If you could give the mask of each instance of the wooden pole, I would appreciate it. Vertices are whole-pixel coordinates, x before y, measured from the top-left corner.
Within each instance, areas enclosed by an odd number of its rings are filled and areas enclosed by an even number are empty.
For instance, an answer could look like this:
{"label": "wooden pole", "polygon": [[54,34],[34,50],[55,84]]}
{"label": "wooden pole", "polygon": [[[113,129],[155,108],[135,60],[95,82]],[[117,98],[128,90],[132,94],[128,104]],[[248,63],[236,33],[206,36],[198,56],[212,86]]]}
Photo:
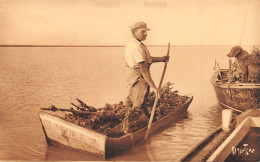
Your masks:
{"label": "wooden pole", "polygon": [[216,70],[217,70],[220,80],[222,80],[222,77],[219,65],[218,61],[217,63]]}
{"label": "wooden pole", "polygon": [[[156,94],[156,98],[152,109],[151,115],[149,121],[148,126],[144,139],[146,140],[149,134],[151,127],[152,121],[153,121],[156,108],[156,106],[160,97],[159,94]],[[166,70],[168,61],[166,61],[165,64],[161,79],[159,84],[158,93],[160,92],[162,84]],[[170,48],[170,43],[169,41],[168,46],[167,56],[169,56]]]}

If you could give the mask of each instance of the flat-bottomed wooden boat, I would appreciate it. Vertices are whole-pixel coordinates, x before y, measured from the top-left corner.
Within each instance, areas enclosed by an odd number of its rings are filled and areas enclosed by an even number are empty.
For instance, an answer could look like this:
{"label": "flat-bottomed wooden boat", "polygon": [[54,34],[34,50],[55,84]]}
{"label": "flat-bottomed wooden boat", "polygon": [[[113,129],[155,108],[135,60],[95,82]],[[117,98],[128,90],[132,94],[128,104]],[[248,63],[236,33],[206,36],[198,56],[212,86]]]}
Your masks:
{"label": "flat-bottomed wooden boat", "polygon": [[[218,72],[215,72],[212,77],[211,79],[211,83],[213,86],[217,99],[219,106],[225,109],[227,108],[235,110],[239,112],[243,112],[249,109],[251,109],[260,108],[260,83],[237,83],[233,82],[231,83],[226,80],[222,79],[219,79],[218,74]],[[228,72],[228,70],[220,70],[221,74],[229,73]]]}
{"label": "flat-bottomed wooden boat", "polygon": [[[91,129],[85,128],[70,122],[66,120],[62,117],[45,112],[39,112],[39,116],[46,138],[48,144],[61,146],[89,152],[90,153],[99,156],[103,158],[108,158],[112,157],[122,151],[129,149],[134,143],[143,139],[146,133],[147,127],[139,130],[133,133],[125,135],[121,137],[115,138],[108,137],[102,134]],[[180,115],[186,112],[189,106],[193,99],[193,96],[188,95],[185,103],[179,107],[175,109],[172,113],[157,121],[153,123],[150,132],[151,133],[165,126],[176,119]]]}

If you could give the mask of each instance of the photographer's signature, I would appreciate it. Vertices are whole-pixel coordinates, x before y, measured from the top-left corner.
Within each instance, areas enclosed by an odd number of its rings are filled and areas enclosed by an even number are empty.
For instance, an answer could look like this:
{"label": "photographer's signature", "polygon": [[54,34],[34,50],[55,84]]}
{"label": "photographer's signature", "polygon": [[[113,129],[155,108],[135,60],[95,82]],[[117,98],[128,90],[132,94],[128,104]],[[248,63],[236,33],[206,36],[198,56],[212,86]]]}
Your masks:
{"label": "photographer's signature", "polygon": [[237,148],[232,146],[232,153],[233,155],[242,156],[244,157],[249,156],[249,155],[254,153],[255,151],[255,149],[248,147],[248,144],[243,144],[243,147],[241,148]]}

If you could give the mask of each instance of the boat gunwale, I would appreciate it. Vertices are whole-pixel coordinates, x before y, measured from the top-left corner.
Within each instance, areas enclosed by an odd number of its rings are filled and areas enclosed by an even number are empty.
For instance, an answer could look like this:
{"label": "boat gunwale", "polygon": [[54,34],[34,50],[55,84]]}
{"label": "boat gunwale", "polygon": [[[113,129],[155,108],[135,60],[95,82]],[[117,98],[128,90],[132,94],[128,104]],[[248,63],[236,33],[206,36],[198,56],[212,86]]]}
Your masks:
{"label": "boat gunwale", "polygon": [[[248,88],[252,89],[256,88],[254,89],[259,89],[260,87],[260,83],[234,83],[234,82],[232,83],[224,82],[220,80],[215,79],[217,78],[216,75],[217,77],[217,72],[214,72],[214,73],[210,80],[212,85],[213,85],[220,88],[234,88],[239,89]],[[217,82],[218,81],[220,82]]]}

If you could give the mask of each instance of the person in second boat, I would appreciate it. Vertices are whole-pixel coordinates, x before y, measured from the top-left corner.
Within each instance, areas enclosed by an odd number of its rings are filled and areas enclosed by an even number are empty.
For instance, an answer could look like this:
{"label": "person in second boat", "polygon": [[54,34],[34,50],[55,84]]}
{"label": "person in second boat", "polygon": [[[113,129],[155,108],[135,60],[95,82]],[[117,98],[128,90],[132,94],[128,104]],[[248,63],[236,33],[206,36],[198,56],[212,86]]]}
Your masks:
{"label": "person in second boat", "polygon": [[127,78],[129,89],[129,93],[124,101],[124,105],[131,107],[137,107],[137,106],[141,107],[145,99],[148,95],[150,90],[155,92],[155,94],[160,95],[157,87],[152,79],[150,72],[150,67],[153,62],[165,62],[169,60],[169,56],[157,57],[152,57],[149,52],[146,46],[141,42],[146,40],[147,35],[147,31],[151,30],[147,26],[145,22],[136,22],[130,27],[132,34],[132,36],[128,42],[125,47],[125,55],[127,71]]}

